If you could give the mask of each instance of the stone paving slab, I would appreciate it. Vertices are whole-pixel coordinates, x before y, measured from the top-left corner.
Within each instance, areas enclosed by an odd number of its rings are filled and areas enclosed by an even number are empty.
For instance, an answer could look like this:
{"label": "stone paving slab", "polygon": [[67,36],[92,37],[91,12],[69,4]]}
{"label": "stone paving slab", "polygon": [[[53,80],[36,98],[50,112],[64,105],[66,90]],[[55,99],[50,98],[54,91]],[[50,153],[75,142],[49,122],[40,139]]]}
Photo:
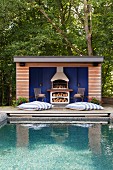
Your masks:
{"label": "stone paving slab", "polygon": [[98,110],[84,111],[80,111],[68,109],[62,108],[53,108],[48,110],[38,111],[30,111],[20,110],[15,107],[10,106],[6,106],[0,107],[0,113],[18,113],[16,114],[21,113],[27,113],[25,114],[30,113],[37,113],[41,114],[42,112],[42,114],[47,113],[74,113],[72,114],[76,113],[74,114],[79,113],[79,114],[82,113],[90,113],[88,114],[93,113],[104,113],[102,114],[107,113],[111,113],[110,116],[113,120],[113,105],[111,105],[105,104],[107,105],[103,105],[104,109],[105,110]]}

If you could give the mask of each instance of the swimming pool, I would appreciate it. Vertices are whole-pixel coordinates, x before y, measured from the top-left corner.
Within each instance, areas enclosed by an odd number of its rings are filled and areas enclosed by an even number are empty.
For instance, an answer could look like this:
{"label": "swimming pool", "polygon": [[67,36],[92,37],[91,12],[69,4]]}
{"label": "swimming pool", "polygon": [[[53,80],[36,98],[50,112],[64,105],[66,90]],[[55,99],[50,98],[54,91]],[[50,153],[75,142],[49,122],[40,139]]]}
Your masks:
{"label": "swimming pool", "polygon": [[85,124],[63,125],[44,125],[46,124],[34,125],[30,124],[24,125],[16,124],[18,125],[6,125],[0,129],[0,170],[109,170],[113,169],[113,129],[111,125],[106,125],[94,124],[96,125],[88,124],[90,125]]}

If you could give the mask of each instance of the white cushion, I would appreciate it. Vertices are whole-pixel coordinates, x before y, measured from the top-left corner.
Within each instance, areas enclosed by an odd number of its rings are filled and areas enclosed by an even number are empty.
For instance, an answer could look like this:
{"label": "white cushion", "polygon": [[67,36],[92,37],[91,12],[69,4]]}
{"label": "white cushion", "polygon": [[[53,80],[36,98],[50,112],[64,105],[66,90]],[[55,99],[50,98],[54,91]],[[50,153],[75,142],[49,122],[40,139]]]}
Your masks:
{"label": "white cushion", "polygon": [[51,109],[52,108],[52,104],[46,102],[34,101],[29,103],[39,105],[42,105],[40,106],[44,109]]}
{"label": "white cushion", "polygon": [[23,110],[44,110],[51,109],[52,108],[52,104],[46,102],[34,101],[35,102],[30,102],[21,104],[18,106],[16,107]]}
{"label": "white cushion", "polygon": [[105,109],[101,106],[93,103],[87,102],[74,102],[76,103],[69,104],[65,107],[69,109],[82,110],[100,110]]}
{"label": "white cushion", "polygon": [[85,110],[85,105],[79,105],[75,103],[70,103],[72,104],[69,104],[65,107],[69,109],[80,110]]}

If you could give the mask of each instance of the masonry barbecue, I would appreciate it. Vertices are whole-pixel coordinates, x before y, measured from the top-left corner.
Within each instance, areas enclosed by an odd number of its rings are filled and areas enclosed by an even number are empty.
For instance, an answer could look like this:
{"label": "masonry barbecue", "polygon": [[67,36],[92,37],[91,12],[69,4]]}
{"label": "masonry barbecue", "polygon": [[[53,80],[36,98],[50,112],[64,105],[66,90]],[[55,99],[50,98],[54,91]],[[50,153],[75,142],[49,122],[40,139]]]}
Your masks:
{"label": "masonry barbecue", "polygon": [[70,102],[70,91],[72,91],[72,89],[69,89],[68,86],[69,81],[68,77],[64,74],[63,69],[63,67],[57,67],[57,70],[55,74],[52,78],[51,80],[52,88],[47,91],[50,91],[50,102],[54,104],[66,104]]}

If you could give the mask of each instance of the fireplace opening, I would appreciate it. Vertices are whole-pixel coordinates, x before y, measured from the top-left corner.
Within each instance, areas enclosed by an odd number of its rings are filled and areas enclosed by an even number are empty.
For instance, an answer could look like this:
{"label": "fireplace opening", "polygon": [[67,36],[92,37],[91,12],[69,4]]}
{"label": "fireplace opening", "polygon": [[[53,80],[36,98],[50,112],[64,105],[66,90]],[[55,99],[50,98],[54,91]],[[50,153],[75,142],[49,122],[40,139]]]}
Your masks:
{"label": "fireplace opening", "polygon": [[68,84],[67,81],[63,80],[56,80],[52,82],[52,88],[55,89],[65,89],[66,88],[67,89],[68,88]]}

